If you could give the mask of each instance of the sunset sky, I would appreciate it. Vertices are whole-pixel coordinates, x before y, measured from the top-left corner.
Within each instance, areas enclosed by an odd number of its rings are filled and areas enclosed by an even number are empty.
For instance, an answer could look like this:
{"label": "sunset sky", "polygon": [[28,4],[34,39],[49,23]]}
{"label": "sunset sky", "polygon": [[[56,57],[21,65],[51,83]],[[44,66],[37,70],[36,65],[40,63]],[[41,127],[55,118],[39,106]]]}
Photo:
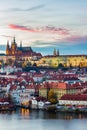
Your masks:
{"label": "sunset sky", "polygon": [[16,43],[20,44],[21,39],[24,46],[29,46],[34,47],[37,51],[41,51],[44,54],[49,54],[52,52],[53,48],[59,48],[61,54],[87,54],[87,0],[13,0],[0,0],[0,50],[1,52],[5,51],[5,46],[8,40],[11,42],[13,36],[17,37],[16,38]]}

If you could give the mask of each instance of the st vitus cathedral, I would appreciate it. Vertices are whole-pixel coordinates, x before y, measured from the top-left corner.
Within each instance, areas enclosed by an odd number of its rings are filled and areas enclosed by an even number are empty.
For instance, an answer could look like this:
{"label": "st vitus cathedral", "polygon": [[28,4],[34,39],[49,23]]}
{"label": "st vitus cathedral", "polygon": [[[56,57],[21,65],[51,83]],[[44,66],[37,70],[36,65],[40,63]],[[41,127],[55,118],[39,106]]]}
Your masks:
{"label": "st vitus cathedral", "polygon": [[6,55],[14,55],[15,56],[20,55],[24,55],[33,56],[35,55],[38,56],[36,55],[41,56],[41,54],[39,53],[34,52],[31,47],[22,47],[22,43],[21,41],[19,48],[15,40],[15,38],[14,36],[12,43],[11,41],[11,46],[9,45],[9,41],[7,42],[6,51]]}

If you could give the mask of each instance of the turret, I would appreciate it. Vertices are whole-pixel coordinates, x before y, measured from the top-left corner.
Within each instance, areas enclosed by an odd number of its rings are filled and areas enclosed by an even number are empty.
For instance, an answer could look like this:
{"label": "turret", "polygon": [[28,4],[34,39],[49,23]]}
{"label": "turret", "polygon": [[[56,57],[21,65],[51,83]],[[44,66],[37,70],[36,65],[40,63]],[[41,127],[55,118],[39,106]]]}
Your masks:
{"label": "turret", "polygon": [[22,41],[20,41],[20,48],[22,48]]}
{"label": "turret", "polygon": [[15,36],[14,35],[13,42],[15,44],[16,44],[15,40]]}
{"label": "turret", "polygon": [[15,37],[14,37],[12,42],[11,47],[12,54],[15,54],[17,50],[17,45],[15,39]]}
{"label": "turret", "polygon": [[53,55],[56,56],[56,49],[54,47]]}
{"label": "turret", "polygon": [[9,55],[10,54],[10,50],[9,41],[7,41],[6,51],[6,55]]}
{"label": "turret", "polygon": [[7,48],[9,48],[9,41],[7,41]]}
{"label": "turret", "polygon": [[59,56],[59,48],[57,51],[57,56]]}

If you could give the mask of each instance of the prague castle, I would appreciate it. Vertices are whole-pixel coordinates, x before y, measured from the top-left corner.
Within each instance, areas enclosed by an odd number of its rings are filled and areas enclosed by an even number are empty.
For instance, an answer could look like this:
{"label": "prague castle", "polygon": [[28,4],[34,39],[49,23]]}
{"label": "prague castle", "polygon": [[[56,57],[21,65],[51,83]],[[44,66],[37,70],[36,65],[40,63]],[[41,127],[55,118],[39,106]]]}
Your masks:
{"label": "prague castle", "polygon": [[15,56],[25,56],[23,55],[30,56],[41,56],[41,54],[39,53],[33,52],[32,48],[30,47],[22,47],[22,42],[20,43],[20,47],[18,47],[16,41],[15,40],[15,36],[12,42],[10,47],[9,42],[7,42],[6,51],[6,55],[9,56],[7,55],[12,56],[10,55]]}
{"label": "prague castle", "polygon": [[9,60],[20,62],[27,62],[25,61],[29,62],[28,61],[32,63],[32,64],[36,63],[38,67],[39,66],[43,66],[52,67],[56,68],[57,67],[61,64],[66,67],[71,67],[69,66],[76,67],[87,67],[87,55],[61,55],[59,54],[59,50],[54,49],[53,51],[53,55],[50,55],[42,56],[41,53],[34,52],[31,47],[24,47],[22,46],[22,42],[20,42],[20,46],[18,46],[16,42],[15,37],[14,37],[11,43],[11,44],[10,46],[8,41],[7,43],[6,50],[6,55],[4,54],[3,56],[1,53],[0,58],[1,63],[3,59],[5,63]]}
{"label": "prague castle", "polygon": [[42,57],[39,61],[38,65],[43,66],[54,67],[55,68],[61,65],[65,67],[87,67],[87,55],[72,55],[74,54],[70,55],[61,55],[59,54],[59,50],[54,49],[53,54],[54,55],[47,55]]}

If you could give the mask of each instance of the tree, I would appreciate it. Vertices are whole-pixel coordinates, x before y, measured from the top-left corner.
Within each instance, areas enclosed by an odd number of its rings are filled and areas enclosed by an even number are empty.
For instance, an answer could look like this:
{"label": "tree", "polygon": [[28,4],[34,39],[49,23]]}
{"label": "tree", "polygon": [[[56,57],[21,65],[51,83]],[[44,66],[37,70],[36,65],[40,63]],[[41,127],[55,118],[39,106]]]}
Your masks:
{"label": "tree", "polygon": [[65,66],[61,63],[59,63],[58,68],[63,68]]}
{"label": "tree", "polygon": [[25,68],[27,66],[27,62],[25,60],[22,64],[22,68]]}
{"label": "tree", "polygon": [[34,62],[33,65],[35,67],[38,65]]}
{"label": "tree", "polygon": [[51,88],[48,93],[48,99],[52,104],[56,104],[58,101],[57,95]]}
{"label": "tree", "polygon": [[12,97],[8,92],[8,99],[11,104],[13,101]]}
{"label": "tree", "polygon": [[32,65],[31,62],[28,61],[27,66],[28,67]]}

